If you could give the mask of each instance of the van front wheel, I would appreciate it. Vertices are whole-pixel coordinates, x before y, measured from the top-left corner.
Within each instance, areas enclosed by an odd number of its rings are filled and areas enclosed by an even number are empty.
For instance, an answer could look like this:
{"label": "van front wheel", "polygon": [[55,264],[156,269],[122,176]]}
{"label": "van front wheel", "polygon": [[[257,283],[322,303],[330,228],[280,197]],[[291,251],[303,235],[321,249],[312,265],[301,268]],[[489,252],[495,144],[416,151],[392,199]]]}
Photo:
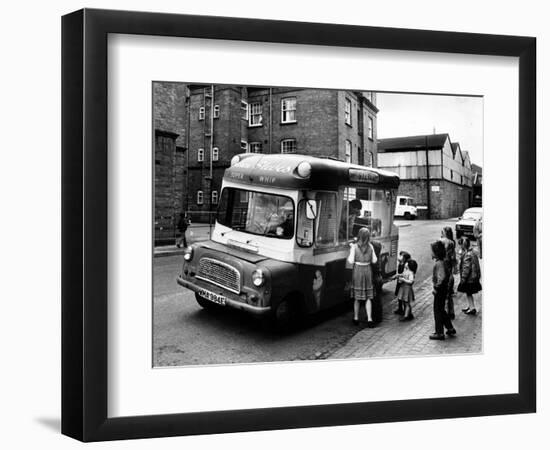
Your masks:
{"label": "van front wheel", "polygon": [[274,310],[272,316],[272,324],[275,330],[280,331],[288,331],[298,326],[303,316],[303,309],[301,305],[300,299],[294,296],[287,296],[280,302]]}

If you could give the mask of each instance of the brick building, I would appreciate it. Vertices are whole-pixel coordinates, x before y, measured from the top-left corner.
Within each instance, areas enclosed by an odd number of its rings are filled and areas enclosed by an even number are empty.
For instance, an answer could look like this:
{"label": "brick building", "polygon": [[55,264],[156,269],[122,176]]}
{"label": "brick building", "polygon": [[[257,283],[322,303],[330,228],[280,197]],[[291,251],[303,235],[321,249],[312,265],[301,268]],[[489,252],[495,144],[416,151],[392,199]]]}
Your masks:
{"label": "brick building", "polygon": [[184,156],[185,146],[186,86],[180,83],[153,82],[153,116],[154,138],[154,195],[155,215],[154,219],[155,235],[155,244],[173,243],[175,237],[177,220],[183,204],[183,189],[185,165]]}
{"label": "brick building", "polygon": [[336,158],[370,166],[377,166],[376,115],[376,94],[370,92],[327,90],[320,89],[252,87],[225,85],[189,85],[187,116],[188,129],[187,176],[184,189],[187,195],[183,200],[183,206],[190,214],[194,221],[208,221],[208,213],[216,209],[224,170],[229,167],[232,156],[244,152],[269,153],[296,153]]}
{"label": "brick building", "polygon": [[459,143],[452,143],[448,134],[427,135],[392,138],[378,140],[378,167],[395,172],[399,175],[401,180],[398,194],[409,196],[415,199],[415,204],[426,208],[419,208],[419,215],[425,212],[427,217],[434,219],[441,219],[460,216],[464,210],[473,205],[472,186],[473,176],[468,152],[461,149]]}

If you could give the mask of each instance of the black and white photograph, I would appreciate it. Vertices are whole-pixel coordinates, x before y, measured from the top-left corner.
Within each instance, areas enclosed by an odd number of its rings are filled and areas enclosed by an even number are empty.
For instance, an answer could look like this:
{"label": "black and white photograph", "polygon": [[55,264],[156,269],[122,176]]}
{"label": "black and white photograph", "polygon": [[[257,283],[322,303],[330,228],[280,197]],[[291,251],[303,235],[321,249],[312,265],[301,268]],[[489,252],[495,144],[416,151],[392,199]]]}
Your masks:
{"label": "black and white photograph", "polygon": [[4,153],[3,166],[3,307],[2,449],[75,449],[87,443],[95,448],[231,450],[332,449],[346,446],[406,450],[486,448],[540,450],[549,447],[550,391],[543,386],[550,373],[550,328],[544,325],[550,306],[544,298],[550,236],[547,232],[550,152],[542,150],[550,135],[543,113],[549,111],[550,29],[543,2],[442,2],[434,0],[379,2],[222,1],[188,2],[134,0],[30,2],[7,2],[2,15]]}
{"label": "black and white photograph", "polygon": [[483,97],[457,94],[389,92],[276,86],[250,86],[167,81],[152,82],[153,169],[153,367],[232,364],[476,354],[483,353]]}

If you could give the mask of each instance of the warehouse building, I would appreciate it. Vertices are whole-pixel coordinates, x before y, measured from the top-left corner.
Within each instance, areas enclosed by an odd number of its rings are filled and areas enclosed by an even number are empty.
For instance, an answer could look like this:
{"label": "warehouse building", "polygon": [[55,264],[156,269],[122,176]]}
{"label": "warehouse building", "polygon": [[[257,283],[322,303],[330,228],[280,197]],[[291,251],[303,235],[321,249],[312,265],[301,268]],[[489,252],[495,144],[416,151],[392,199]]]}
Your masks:
{"label": "warehouse building", "polygon": [[464,210],[473,205],[473,194],[472,185],[473,179],[470,159],[468,152],[461,149],[459,142],[452,142],[448,134],[439,134],[399,137],[378,140],[378,167],[398,174],[401,180],[398,195],[411,196],[418,207],[419,217],[434,219],[442,219],[460,216]]}

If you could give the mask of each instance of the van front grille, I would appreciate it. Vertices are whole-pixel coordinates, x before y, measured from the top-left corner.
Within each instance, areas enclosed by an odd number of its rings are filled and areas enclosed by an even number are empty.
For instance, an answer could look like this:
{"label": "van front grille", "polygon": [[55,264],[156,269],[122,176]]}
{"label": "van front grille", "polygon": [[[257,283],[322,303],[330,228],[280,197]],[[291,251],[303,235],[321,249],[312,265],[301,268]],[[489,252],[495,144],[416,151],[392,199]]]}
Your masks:
{"label": "van front grille", "polygon": [[240,272],[235,268],[229,265],[211,258],[202,258],[199,262],[198,273],[196,277],[203,280],[224,288],[235,293],[240,293]]}

